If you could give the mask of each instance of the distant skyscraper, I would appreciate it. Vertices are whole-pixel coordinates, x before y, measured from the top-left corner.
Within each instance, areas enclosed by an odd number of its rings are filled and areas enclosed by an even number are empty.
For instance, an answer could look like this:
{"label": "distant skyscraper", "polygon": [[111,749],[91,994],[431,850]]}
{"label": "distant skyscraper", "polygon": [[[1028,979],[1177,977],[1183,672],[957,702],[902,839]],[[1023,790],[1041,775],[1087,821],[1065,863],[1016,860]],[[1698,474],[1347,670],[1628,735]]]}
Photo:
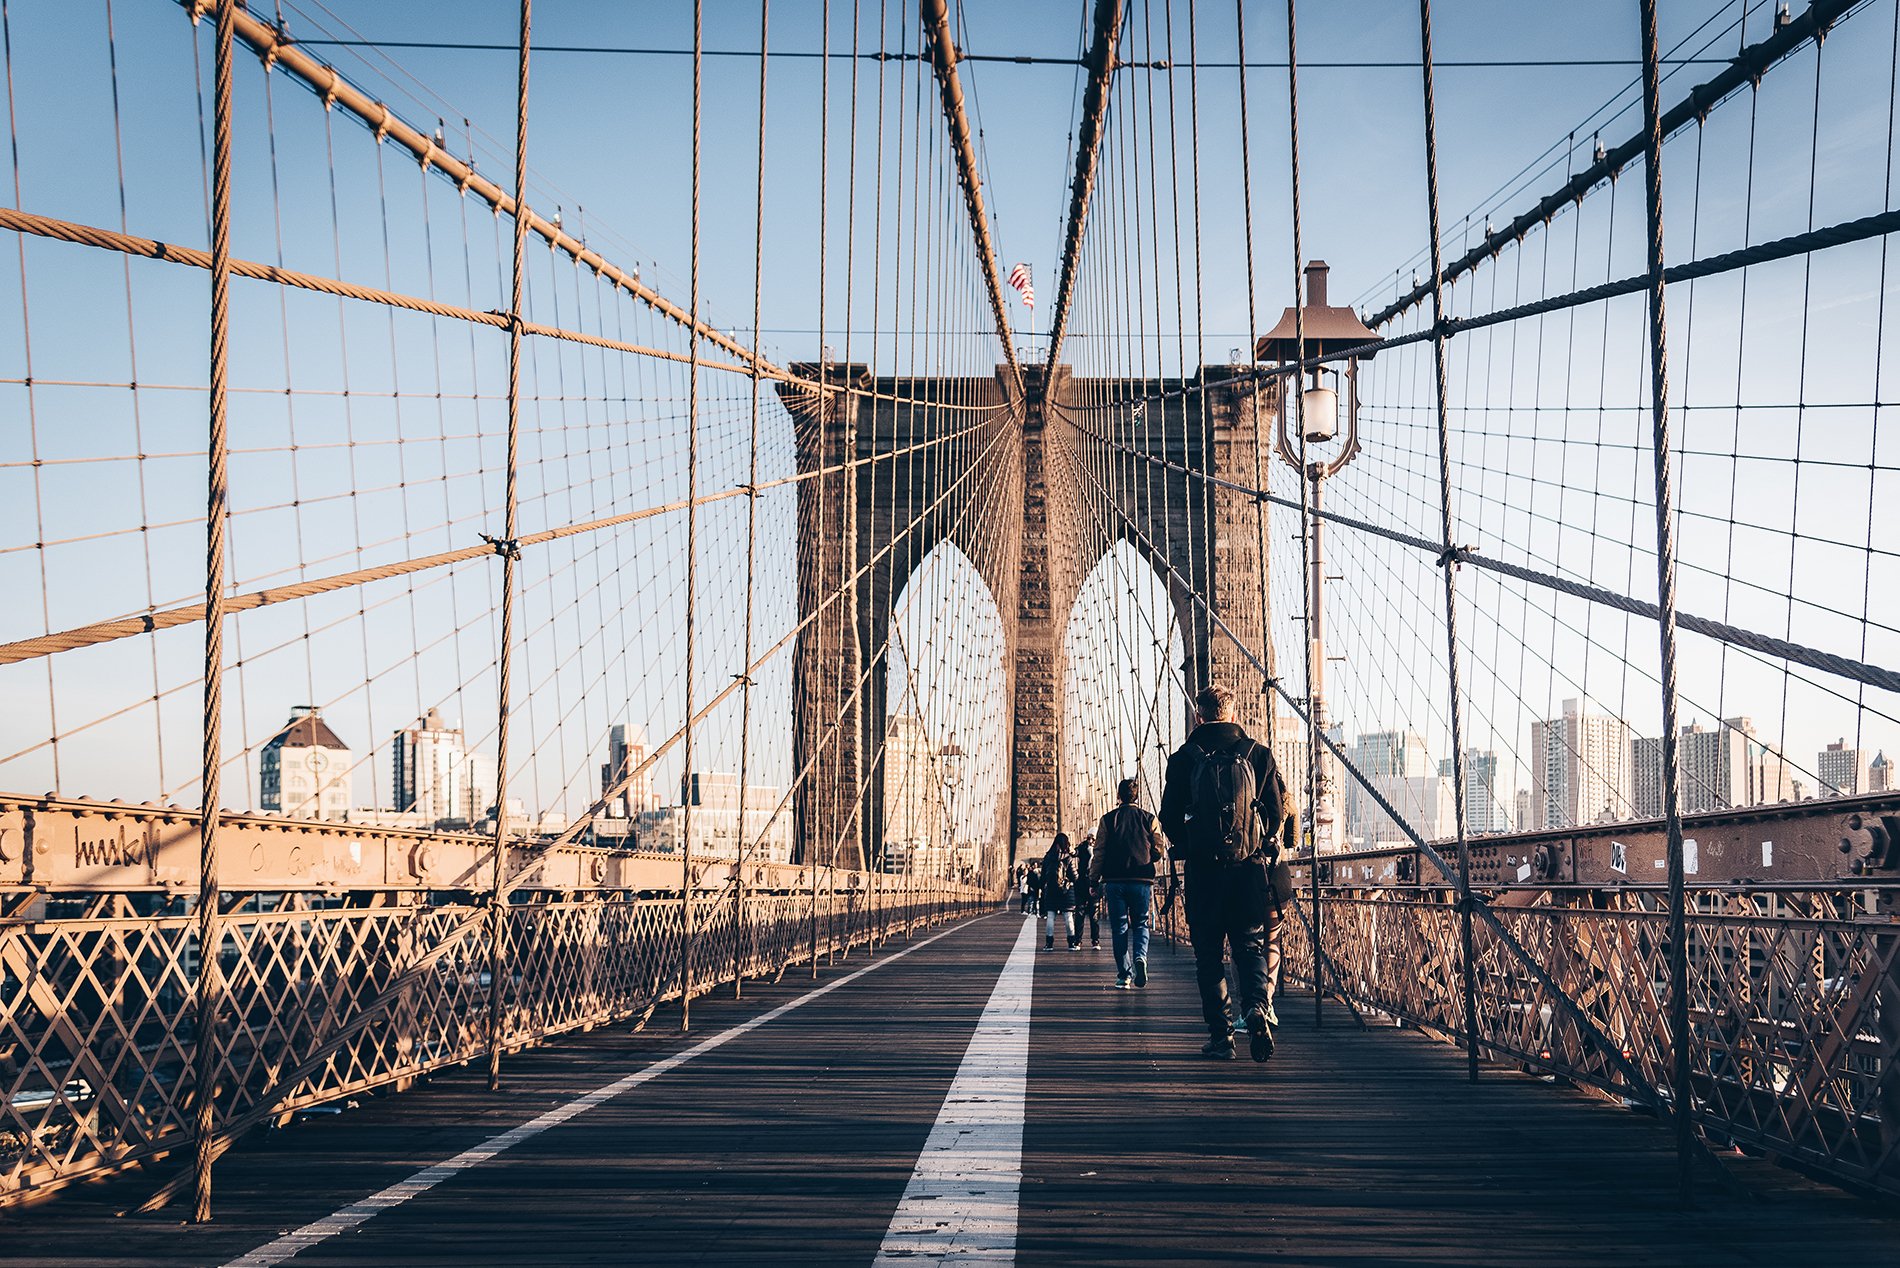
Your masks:
{"label": "distant skyscraper", "polygon": [[1796,776],[1796,767],[1780,751],[1764,742],[1752,741],[1749,747],[1749,805],[1771,804],[1802,799],[1807,793],[1807,784]]}
{"label": "distant skyscraper", "polygon": [[920,717],[900,713],[888,717],[883,757],[884,773],[883,841],[887,858],[908,857],[911,851],[943,847],[947,820],[944,781],[944,764]]}
{"label": "distant skyscraper", "polygon": [[1878,753],[1869,767],[1869,792],[1879,792],[1893,790],[1896,786],[1894,766],[1884,755],[1884,751]]}
{"label": "distant skyscraper", "polygon": [[1527,789],[1518,789],[1515,794],[1511,829],[1515,831],[1532,831],[1533,819],[1533,793]]}
{"label": "distant skyscraper", "polygon": [[1821,796],[1856,795],[1870,790],[1870,756],[1865,749],[1847,748],[1844,739],[1830,744],[1818,754],[1816,771],[1821,785]]}
{"label": "distant skyscraper", "polygon": [[[1511,831],[1510,822],[1497,782],[1498,756],[1494,750],[1466,749],[1465,769],[1467,830],[1471,835]],[[1455,780],[1454,759],[1446,758],[1438,763],[1438,775]]]}
{"label": "distant skyscraper", "polygon": [[396,732],[392,748],[394,810],[417,814],[423,826],[470,830],[489,817],[496,789],[495,759],[468,750],[462,730],[449,727],[436,708],[430,708],[414,727]]}
{"label": "distant skyscraper", "polygon": [[349,811],[352,757],[349,748],[321,718],[318,706],[295,706],[285,727],[263,747],[260,763],[260,805],[263,810],[305,818],[344,819]]}
{"label": "distant skyscraper", "polygon": [[[1297,716],[1276,714],[1273,719],[1271,748],[1276,764],[1294,805],[1304,808],[1308,802],[1309,790],[1307,786],[1309,753],[1306,724]],[[1319,849],[1322,854],[1337,852],[1341,848],[1346,826],[1341,808],[1350,794],[1340,783],[1341,775],[1338,764],[1329,751],[1322,751],[1320,770],[1322,777],[1330,780],[1331,803],[1324,803],[1328,789],[1321,788],[1322,801],[1331,811],[1330,819],[1324,824]],[[1334,726],[1328,733],[1335,743],[1343,743],[1343,729]]]}
{"label": "distant skyscraper", "polygon": [[747,864],[785,861],[789,860],[792,816],[788,810],[778,814],[781,790],[775,786],[751,785],[746,788],[744,822],[740,824],[739,776],[728,772],[694,771],[681,775],[680,804],[639,810],[634,819],[637,829],[637,848],[643,852],[679,853],[688,818],[684,806],[691,804],[691,831],[693,855],[698,859],[735,861],[743,858]]}
{"label": "distant skyscraper", "polygon": [[[1438,789],[1410,785],[1407,781],[1438,780],[1421,734],[1408,729],[1362,733],[1348,751],[1354,765],[1420,834],[1428,839],[1439,836]],[[1345,836],[1359,848],[1371,848],[1381,841],[1392,842],[1407,839],[1390,816],[1386,814],[1360,782],[1348,775],[1342,778],[1341,796],[1345,809]],[[1450,833],[1455,835],[1455,808]]]}
{"label": "distant skyscraper", "polygon": [[1586,698],[1565,699],[1563,717],[1532,724],[1533,824],[1519,826],[1527,830],[1578,826],[1603,820],[1628,818],[1633,814],[1630,771],[1631,745],[1628,725],[1622,720],[1590,711]]}
{"label": "distant skyscraper", "polygon": [[[617,724],[610,727],[608,761],[601,768],[601,796],[606,797],[613,792],[620,780],[643,765],[648,755],[646,738],[642,727]],[[650,775],[643,774],[613,799],[605,812],[606,817],[625,820],[632,814],[658,807],[652,789]]]}
{"label": "distant skyscraper", "polygon": [[[1757,805],[1755,762],[1762,747],[1754,738],[1753,722],[1746,717],[1725,718],[1712,732],[1695,723],[1680,727],[1677,756],[1680,811],[1684,813]],[[1632,801],[1635,818],[1657,818],[1663,815],[1661,739],[1641,738],[1632,741]]]}

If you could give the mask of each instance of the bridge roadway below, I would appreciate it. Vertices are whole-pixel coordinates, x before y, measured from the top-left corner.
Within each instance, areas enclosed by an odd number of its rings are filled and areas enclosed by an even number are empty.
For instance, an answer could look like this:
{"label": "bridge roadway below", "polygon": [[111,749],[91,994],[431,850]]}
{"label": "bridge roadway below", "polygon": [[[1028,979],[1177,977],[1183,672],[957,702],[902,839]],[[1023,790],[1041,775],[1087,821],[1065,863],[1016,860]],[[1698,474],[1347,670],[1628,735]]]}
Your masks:
{"label": "bridge roadway below", "polygon": [[[941,1223],[978,1262],[1049,1264],[1884,1264],[1900,1255],[1900,1216],[1757,1158],[1725,1160],[1753,1200],[1705,1186],[1695,1211],[1676,1211],[1672,1138],[1657,1121],[1498,1066],[1468,1084],[1462,1051],[1402,1028],[1360,1028],[1337,1002],[1316,1028],[1312,995],[1283,997],[1279,1052],[1266,1063],[1205,1061],[1189,955],[1158,941],[1146,990],[1114,990],[1109,949],[1046,953],[1012,911],[831,966],[695,1001],[690,1036],[664,1011],[641,1032],[606,1027],[506,1059],[504,1090],[491,1094],[473,1066],[254,1138],[219,1162],[213,1223],[185,1225],[180,1205],[153,1215],[126,1214],[155,1184],[151,1171],[84,1186],[0,1217],[0,1263],[45,1265],[398,1264],[464,1265],[940,1262],[929,1244]],[[465,1151],[513,1141],[487,1159]]]}

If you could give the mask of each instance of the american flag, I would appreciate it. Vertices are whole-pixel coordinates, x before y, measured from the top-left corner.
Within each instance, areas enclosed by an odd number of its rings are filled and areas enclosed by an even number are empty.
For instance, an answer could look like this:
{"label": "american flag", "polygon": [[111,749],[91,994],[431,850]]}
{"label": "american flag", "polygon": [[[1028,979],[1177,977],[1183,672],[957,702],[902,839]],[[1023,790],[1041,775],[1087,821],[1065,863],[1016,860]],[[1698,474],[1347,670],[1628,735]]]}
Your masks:
{"label": "american flag", "polygon": [[1035,295],[1029,265],[1018,263],[1012,270],[1007,279],[1008,284],[1022,293],[1024,305],[1033,309],[1035,301]]}

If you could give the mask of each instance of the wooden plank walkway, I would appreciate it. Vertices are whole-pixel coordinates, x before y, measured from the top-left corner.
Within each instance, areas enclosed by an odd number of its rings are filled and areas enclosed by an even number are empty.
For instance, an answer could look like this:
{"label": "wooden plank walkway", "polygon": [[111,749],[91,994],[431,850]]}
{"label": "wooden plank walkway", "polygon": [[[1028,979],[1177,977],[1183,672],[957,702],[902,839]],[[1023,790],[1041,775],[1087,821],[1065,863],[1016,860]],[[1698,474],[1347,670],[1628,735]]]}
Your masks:
{"label": "wooden plank walkway", "polygon": [[[1203,1061],[1190,959],[1157,943],[1146,991],[1113,990],[1108,950],[1036,956],[1016,1260],[1035,1265],[1268,1262],[1287,1264],[1885,1264],[1900,1261],[1900,1217],[1756,1159],[1731,1160],[1760,1203],[1709,1192],[1694,1212],[1675,1211],[1672,1142],[1656,1122],[1514,1072],[1492,1069],[1473,1087],[1459,1051],[1398,1029],[1359,1030],[1336,1003],[1315,1030],[1311,996],[1284,999],[1279,1053],[1267,1063]],[[874,1258],[1020,926],[1019,915],[975,920],[918,949],[839,986],[295,1256],[292,1265],[681,1263],[866,1264]],[[779,986],[748,986],[746,998],[696,1001],[693,1035],[681,1039],[663,1013],[641,1034],[602,1030],[508,1059],[501,1094],[469,1069],[253,1140],[219,1164],[215,1222],[185,1226],[182,1210],[116,1217],[155,1184],[151,1174],[119,1178],[0,1215],[0,1265],[219,1265],[813,988],[796,969]],[[863,955],[821,972],[821,985],[866,967]]]}

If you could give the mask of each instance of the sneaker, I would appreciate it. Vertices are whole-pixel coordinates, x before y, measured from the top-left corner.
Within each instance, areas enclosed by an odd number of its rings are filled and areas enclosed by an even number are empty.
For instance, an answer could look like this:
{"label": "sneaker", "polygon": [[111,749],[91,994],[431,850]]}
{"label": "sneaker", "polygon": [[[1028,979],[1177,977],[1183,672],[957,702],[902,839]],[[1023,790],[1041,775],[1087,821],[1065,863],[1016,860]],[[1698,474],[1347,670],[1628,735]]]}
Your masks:
{"label": "sneaker", "polygon": [[1135,957],[1133,964],[1133,982],[1136,987],[1145,987],[1148,979],[1147,965],[1145,957]]}
{"label": "sneaker", "polygon": [[1128,989],[1130,985],[1130,978],[1126,975],[1120,975],[1117,979],[1115,985],[1117,989]]}
{"label": "sneaker", "polygon": [[1053,937],[1046,940],[1042,949],[1046,952],[1051,951],[1054,949]]}
{"label": "sneaker", "polygon": [[1214,1036],[1201,1048],[1201,1056],[1213,1060],[1234,1060],[1234,1045],[1230,1036]]}
{"label": "sneaker", "polygon": [[1091,942],[1091,949],[1099,951],[1101,948],[1099,941]]}
{"label": "sneaker", "polygon": [[1072,952],[1079,952],[1081,949],[1081,944],[1078,942],[1068,944],[1068,950]]}
{"label": "sneaker", "polygon": [[1247,1015],[1246,1024],[1250,1039],[1250,1055],[1255,1062],[1265,1062],[1273,1055],[1275,1045],[1268,1009],[1257,1007]]}

